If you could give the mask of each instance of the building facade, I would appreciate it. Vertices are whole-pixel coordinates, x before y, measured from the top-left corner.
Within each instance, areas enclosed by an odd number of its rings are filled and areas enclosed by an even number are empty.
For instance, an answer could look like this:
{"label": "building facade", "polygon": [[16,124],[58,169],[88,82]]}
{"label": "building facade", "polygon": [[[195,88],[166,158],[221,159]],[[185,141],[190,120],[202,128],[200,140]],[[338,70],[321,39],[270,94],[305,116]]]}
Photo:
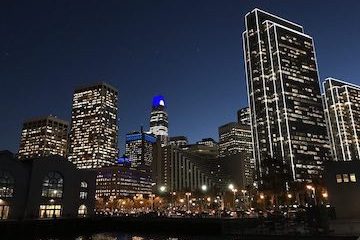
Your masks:
{"label": "building facade", "polygon": [[168,127],[168,115],[166,111],[165,101],[163,96],[159,95],[153,98],[151,114],[150,121],[150,132],[158,138],[160,139],[162,147],[168,145],[169,138]]}
{"label": "building facade", "polygon": [[360,136],[360,87],[356,85],[332,78],[327,78],[323,83],[323,102],[330,141],[332,157],[333,161],[341,161],[360,160],[360,145],[358,136]]}
{"label": "building facade", "polygon": [[145,169],[149,172],[151,168],[153,159],[153,155],[154,145],[156,142],[156,138],[154,135],[145,133],[141,130],[141,132],[134,132],[126,134],[126,143],[125,154],[128,158],[132,168]]}
{"label": "building facade", "polygon": [[211,147],[217,147],[218,145],[218,143],[212,138],[204,138],[201,140],[196,142],[197,145],[203,145]]}
{"label": "building facade", "polygon": [[326,126],[322,104],[314,43],[312,37],[304,33],[303,27],[297,24],[258,9],[254,9],[245,16],[246,29],[243,35],[244,58],[247,81],[249,103],[254,146],[254,159],[256,160],[257,176],[261,181],[264,171],[262,165],[265,159],[272,158],[283,162],[293,181],[309,181],[322,176],[323,162],[329,159],[329,147]]}
{"label": "building facade", "polygon": [[327,189],[328,200],[332,207],[335,207],[336,217],[338,219],[359,219],[360,215],[360,205],[358,204],[358,200],[360,197],[360,161],[329,161],[325,163],[324,180],[325,185]]}
{"label": "building facade", "polygon": [[68,126],[68,122],[65,121],[52,116],[48,116],[46,117],[38,118],[29,120],[24,122],[21,135],[20,146],[19,150],[18,155],[20,159],[39,157],[43,157],[52,155],[67,156],[67,144]]}
{"label": "building facade", "polygon": [[75,165],[60,156],[54,156],[35,158],[24,160],[20,160],[8,151],[0,151],[0,219],[30,219],[43,218],[80,217],[92,215],[95,207],[95,185],[96,173],[88,170],[77,169]]}
{"label": "building facade", "polygon": [[236,155],[238,160],[241,167],[244,180],[241,181],[244,186],[252,185],[254,181],[255,167],[255,161],[253,157],[253,147],[251,127],[248,125],[244,125],[240,123],[232,122],[219,127],[219,157],[226,161],[228,157]]}
{"label": "building facade", "polygon": [[72,116],[70,135],[69,160],[78,166],[78,168],[97,168],[105,166],[109,166],[115,164],[118,156],[118,136],[117,113],[118,91],[113,87],[104,83],[76,89],[73,97]]}
{"label": "building facade", "polygon": [[238,122],[244,125],[249,125],[251,124],[250,119],[250,109],[249,107],[245,107],[238,110],[237,114]]}
{"label": "building facade", "polygon": [[[170,191],[177,191],[181,192],[188,191],[200,191],[203,184],[209,187],[209,188],[213,186],[213,182],[208,174],[206,174],[207,171],[197,164],[194,158],[190,156],[184,151],[176,147],[170,145],[163,148],[163,159],[162,164],[164,165],[161,178],[159,179],[162,181],[157,184],[160,185],[164,185]],[[203,165],[207,167],[206,164]]]}
{"label": "building facade", "polygon": [[100,168],[97,175],[96,184],[96,197],[104,199],[119,198],[131,198],[139,194],[145,196],[149,196],[152,192],[152,184],[150,175],[146,173],[130,167],[124,166],[113,166],[109,167]]}
{"label": "building facade", "polygon": [[183,146],[188,144],[188,140],[187,137],[183,136],[173,136],[175,137],[170,137],[169,144],[169,145],[176,146]]}

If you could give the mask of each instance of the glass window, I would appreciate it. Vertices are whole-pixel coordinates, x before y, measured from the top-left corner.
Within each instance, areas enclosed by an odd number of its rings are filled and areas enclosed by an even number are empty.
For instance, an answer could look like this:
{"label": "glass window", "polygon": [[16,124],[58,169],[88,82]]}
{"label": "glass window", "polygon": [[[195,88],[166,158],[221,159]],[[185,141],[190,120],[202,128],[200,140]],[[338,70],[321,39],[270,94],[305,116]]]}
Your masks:
{"label": "glass window", "polygon": [[63,179],[59,172],[50,172],[49,173],[44,179],[42,189],[42,195],[43,197],[54,198],[62,198],[63,190]]}
{"label": "glass window", "polygon": [[336,182],[338,183],[342,183],[342,176],[339,174],[337,174],[336,177]]}
{"label": "glass window", "polygon": [[87,214],[87,207],[85,205],[81,205],[78,210],[78,215],[81,216],[86,216]]}
{"label": "glass window", "polygon": [[0,171],[0,197],[4,198],[7,197],[13,197],[14,189],[14,179],[12,175],[9,172],[5,171]]}
{"label": "glass window", "polygon": [[0,205],[0,219],[6,219],[8,218],[9,210],[10,207],[7,205]]}
{"label": "glass window", "polygon": [[87,188],[88,186],[87,182],[83,181],[81,183],[81,188]]}
{"label": "glass window", "polygon": [[349,175],[347,174],[343,174],[343,182],[348,183],[349,181]]}
{"label": "glass window", "polygon": [[87,197],[88,193],[86,192],[80,192],[80,199],[87,199]]}
{"label": "glass window", "polygon": [[356,182],[356,176],[353,172],[351,175],[350,173],[350,181],[352,182]]}
{"label": "glass window", "polygon": [[42,218],[48,218],[61,217],[62,210],[62,206],[60,205],[40,205],[39,212],[39,217]]}

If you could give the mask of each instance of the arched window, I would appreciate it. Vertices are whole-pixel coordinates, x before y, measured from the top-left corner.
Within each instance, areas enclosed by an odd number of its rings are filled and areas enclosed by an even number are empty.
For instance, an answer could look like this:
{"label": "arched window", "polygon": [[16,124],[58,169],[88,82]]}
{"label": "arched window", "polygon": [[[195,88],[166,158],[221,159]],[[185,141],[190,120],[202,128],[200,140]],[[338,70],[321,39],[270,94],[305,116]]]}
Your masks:
{"label": "arched window", "polygon": [[14,192],[14,188],[15,182],[13,177],[9,172],[5,171],[0,171],[0,197],[3,198],[9,197],[13,197]]}
{"label": "arched window", "polygon": [[63,190],[63,177],[57,172],[49,172],[47,176],[44,179],[42,186],[42,195],[43,197],[54,198],[62,198]]}
{"label": "arched window", "polygon": [[88,185],[87,182],[83,181],[81,183],[81,188],[87,188]]}
{"label": "arched window", "polygon": [[81,181],[80,188],[80,199],[87,199],[88,193],[88,186],[87,182],[83,181]]}
{"label": "arched window", "polygon": [[78,210],[78,216],[86,216],[87,214],[87,207],[84,205],[80,205],[79,209]]}

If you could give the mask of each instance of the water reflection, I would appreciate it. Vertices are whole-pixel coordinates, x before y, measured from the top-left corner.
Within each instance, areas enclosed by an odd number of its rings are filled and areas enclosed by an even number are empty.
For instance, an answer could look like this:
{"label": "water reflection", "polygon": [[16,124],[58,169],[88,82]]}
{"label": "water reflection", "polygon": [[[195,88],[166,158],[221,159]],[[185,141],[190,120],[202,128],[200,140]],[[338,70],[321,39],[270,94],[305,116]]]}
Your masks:
{"label": "water reflection", "polygon": [[175,236],[151,234],[130,234],[118,232],[119,233],[103,233],[95,234],[87,236],[80,236],[72,238],[47,238],[37,239],[40,240],[216,240],[231,239],[224,236]]}

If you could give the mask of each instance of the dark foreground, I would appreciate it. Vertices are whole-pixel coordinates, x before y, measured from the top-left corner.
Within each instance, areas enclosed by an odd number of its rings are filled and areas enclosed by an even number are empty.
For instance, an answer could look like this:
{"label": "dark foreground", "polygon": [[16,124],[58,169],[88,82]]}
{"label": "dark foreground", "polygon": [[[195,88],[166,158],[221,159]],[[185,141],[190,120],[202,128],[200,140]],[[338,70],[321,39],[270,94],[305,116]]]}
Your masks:
{"label": "dark foreground", "polygon": [[[208,218],[176,218],[132,217],[103,217],[101,218],[63,219],[39,220],[11,221],[4,221],[0,223],[1,240],[10,239],[75,239],[80,240],[91,239],[98,240],[105,239],[116,240],[139,239],[151,239],[155,240],[162,239],[272,239],[276,240],[289,239],[357,239],[357,236],[340,236],[330,233],[323,234],[314,232],[305,231],[297,226],[290,226],[263,219],[230,219]],[[131,233],[139,233],[144,236],[154,236],[149,238],[144,237],[136,238],[132,237]],[[130,233],[129,238],[124,237],[118,238],[116,233]],[[96,233],[103,233],[105,232],[113,233],[110,235],[99,235]],[[199,237],[204,235],[209,237]]]}

